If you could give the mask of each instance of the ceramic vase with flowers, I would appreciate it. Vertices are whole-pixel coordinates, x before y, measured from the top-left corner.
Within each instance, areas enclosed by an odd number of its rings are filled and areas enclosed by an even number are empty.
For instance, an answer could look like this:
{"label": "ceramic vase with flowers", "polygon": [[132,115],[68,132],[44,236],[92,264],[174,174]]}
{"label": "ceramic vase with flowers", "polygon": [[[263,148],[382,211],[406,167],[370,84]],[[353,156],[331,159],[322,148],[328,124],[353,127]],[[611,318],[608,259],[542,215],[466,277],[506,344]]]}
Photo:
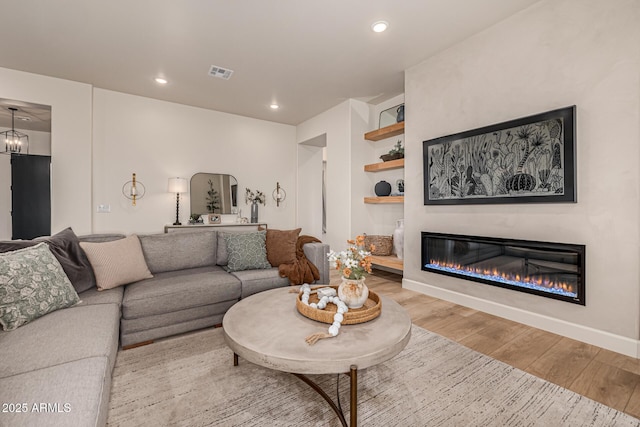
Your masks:
{"label": "ceramic vase with flowers", "polygon": [[332,267],[341,272],[342,282],[338,288],[338,297],[351,309],[361,308],[368,299],[369,291],[365,283],[365,274],[371,272],[371,251],[376,248],[371,244],[367,251],[364,242],[364,236],[360,235],[355,239],[347,241],[349,247],[345,250],[340,252],[330,251],[328,258]]}
{"label": "ceramic vase with flowers", "polygon": [[263,204],[261,205],[266,205],[266,199],[265,195],[261,191],[257,190],[255,192],[247,188],[246,187],[245,199],[245,203],[251,203],[251,218],[250,223],[258,223],[258,203]]}

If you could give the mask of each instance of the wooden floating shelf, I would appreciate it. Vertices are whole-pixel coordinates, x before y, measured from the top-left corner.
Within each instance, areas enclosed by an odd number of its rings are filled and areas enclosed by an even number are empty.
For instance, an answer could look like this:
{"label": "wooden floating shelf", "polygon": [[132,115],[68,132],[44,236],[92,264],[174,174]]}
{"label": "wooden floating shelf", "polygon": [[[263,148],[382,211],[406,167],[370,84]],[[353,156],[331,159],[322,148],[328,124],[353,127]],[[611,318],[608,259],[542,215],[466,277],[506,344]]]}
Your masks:
{"label": "wooden floating shelf", "polygon": [[384,170],[388,170],[402,168],[404,167],[404,158],[398,159],[385,162],[376,163],[372,164],[368,164],[363,167],[366,172],[375,172]]}
{"label": "wooden floating shelf", "polygon": [[382,266],[393,269],[403,271],[403,260],[398,259],[396,255],[385,256],[381,256],[371,255],[372,264]]}
{"label": "wooden floating shelf", "polygon": [[364,138],[370,141],[377,141],[395,136],[400,135],[404,133],[404,121],[402,122],[396,123],[389,126],[365,133]]}
{"label": "wooden floating shelf", "polygon": [[404,196],[387,196],[383,197],[365,197],[364,200],[365,203],[374,204],[400,204],[404,203]]}

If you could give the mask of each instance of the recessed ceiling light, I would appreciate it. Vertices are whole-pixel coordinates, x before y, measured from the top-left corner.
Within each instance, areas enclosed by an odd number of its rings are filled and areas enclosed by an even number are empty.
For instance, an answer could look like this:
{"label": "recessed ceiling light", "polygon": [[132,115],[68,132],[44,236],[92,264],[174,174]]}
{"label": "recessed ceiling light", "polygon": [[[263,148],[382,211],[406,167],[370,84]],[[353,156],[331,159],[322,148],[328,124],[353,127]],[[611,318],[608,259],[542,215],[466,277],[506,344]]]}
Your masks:
{"label": "recessed ceiling light", "polygon": [[164,85],[168,83],[168,81],[166,79],[158,77],[159,78],[155,78],[155,82],[159,84]]}
{"label": "recessed ceiling light", "polygon": [[389,24],[385,21],[376,21],[378,22],[374,22],[371,27],[373,31],[378,33],[383,32],[388,28]]}
{"label": "recessed ceiling light", "polygon": [[270,106],[271,109],[275,110],[279,109],[279,105],[275,103],[272,103]]}

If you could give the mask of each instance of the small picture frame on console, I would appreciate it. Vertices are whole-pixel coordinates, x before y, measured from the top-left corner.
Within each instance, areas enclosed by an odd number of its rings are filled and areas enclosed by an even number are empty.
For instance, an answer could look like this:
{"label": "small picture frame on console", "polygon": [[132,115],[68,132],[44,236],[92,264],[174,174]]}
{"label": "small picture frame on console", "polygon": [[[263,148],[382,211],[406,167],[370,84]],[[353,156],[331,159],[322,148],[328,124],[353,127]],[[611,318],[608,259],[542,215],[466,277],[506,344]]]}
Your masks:
{"label": "small picture frame on console", "polygon": [[221,222],[221,216],[218,214],[209,214],[209,224],[220,224]]}
{"label": "small picture frame on console", "polygon": [[576,106],[560,109],[429,140],[423,141],[424,205],[430,205],[576,202],[576,165],[575,161],[576,127]]}

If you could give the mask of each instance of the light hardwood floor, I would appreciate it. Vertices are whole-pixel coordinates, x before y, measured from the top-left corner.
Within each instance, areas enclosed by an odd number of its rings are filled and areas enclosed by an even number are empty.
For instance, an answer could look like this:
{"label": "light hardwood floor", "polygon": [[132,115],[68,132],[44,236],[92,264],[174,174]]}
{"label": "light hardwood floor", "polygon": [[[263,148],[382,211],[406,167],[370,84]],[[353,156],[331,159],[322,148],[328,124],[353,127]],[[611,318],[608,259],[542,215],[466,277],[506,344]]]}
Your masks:
{"label": "light hardwood floor", "polygon": [[[401,282],[402,276],[375,269],[367,278],[368,287],[378,293],[392,298],[407,309],[414,324],[455,341],[463,345],[539,377],[631,415],[640,419],[640,360],[629,357],[601,348],[445,301],[402,288]],[[335,285],[340,283],[339,275],[332,271],[331,283]]]}

